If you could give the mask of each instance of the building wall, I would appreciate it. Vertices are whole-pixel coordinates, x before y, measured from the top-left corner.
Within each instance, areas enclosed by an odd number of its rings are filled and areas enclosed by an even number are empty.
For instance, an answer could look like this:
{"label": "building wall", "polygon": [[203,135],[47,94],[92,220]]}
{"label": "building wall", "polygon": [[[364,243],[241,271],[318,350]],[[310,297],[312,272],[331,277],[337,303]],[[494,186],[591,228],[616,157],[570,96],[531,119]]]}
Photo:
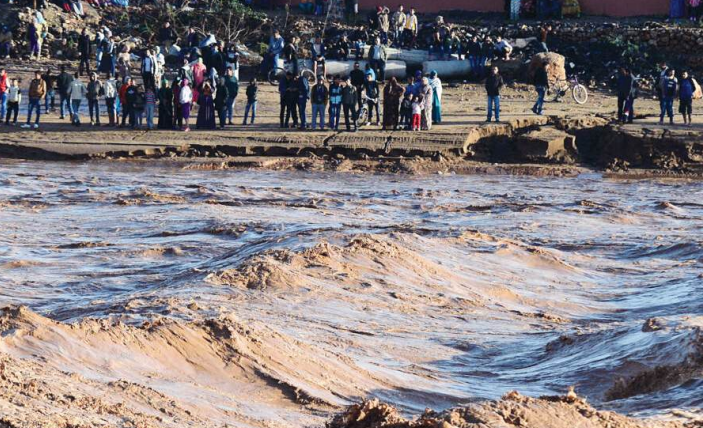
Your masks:
{"label": "building wall", "polygon": [[[482,12],[502,12],[505,4],[504,0],[380,0],[360,0],[360,9],[372,9],[382,3],[393,9],[403,3],[407,8],[414,6],[420,12],[432,12],[456,10],[464,10]],[[626,16],[667,15],[669,10],[669,0],[580,0],[581,7],[584,14],[593,15]]]}
{"label": "building wall", "polygon": [[385,0],[381,1],[377,0],[359,0],[360,9],[372,9],[381,4],[385,5],[392,9],[396,9],[398,5],[403,4],[406,8],[415,7],[418,12],[432,12],[456,10],[464,10],[482,12],[503,12],[504,0]]}
{"label": "building wall", "polygon": [[584,14],[593,15],[623,16],[667,15],[669,12],[669,0],[580,0],[581,7]]}

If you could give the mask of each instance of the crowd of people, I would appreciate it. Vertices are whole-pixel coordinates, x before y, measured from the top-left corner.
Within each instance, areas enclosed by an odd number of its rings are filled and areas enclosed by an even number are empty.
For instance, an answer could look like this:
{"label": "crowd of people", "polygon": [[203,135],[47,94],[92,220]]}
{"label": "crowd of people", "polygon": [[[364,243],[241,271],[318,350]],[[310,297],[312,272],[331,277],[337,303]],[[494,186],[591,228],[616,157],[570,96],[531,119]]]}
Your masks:
{"label": "crowd of people", "polygon": [[[168,21],[155,34],[154,45],[136,54],[127,44],[114,42],[110,29],[101,24],[91,37],[86,27],[76,41],[80,60],[76,73],[70,73],[64,65],[56,76],[50,70],[37,71],[27,87],[27,119],[23,127],[39,128],[42,106],[45,113],[55,110],[58,97],[60,119],[69,118],[74,126],[82,126],[81,106],[86,105],[90,124],[133,128],[190,130],[192,121],[197,129],[212,129],[233,125],[236,100],[239,94],[239,55],[236,45],[219,42],[213,34],[202,35],[190,27],[181,37]],[[359,126],[375,124],[386,130],[429,130],[442,122],[442,82],[436,70],[424,75],[419,71],[401,83],[395,77],[387,79],[386,68],[389,47],[416,48],[420,26],[415,9],[406,12],[402,4],[395,12],[379,5],[355,31],[341,33],[327,41],[317,34],[304,48],[299,37],[292,37],[286,41],[278,30],[274,30],[269,40],[268,53],[262,66],[264,74],[283,62],[285,71],[279,78],[280,128],[358,131]],[[487,99],[487,121],[500,121],[500,95],[505,83],[493,59],[509,60],[514,48],[499,35],[473,34],[460,36],[440,15],[430,25],[432,37],[425,41],[431,54],[438,58],[469,60],[472,78],[484,81]],[[693,99],[701,87],[687,72],[677,78],[674,70],[663,68],[656,88],[661,103],[661,122],[666,116],[673,123],[673,102],[678,97],[685,124],[691,124]],[[17,125],[22,94],[18,79],[8,79],[6,71],[0,72],[0,118],[7,125]],[[624,67],[617,81],[618,121],[633,123],[639,80]],[[549,88],[549,65],[546,61],[533,77],[537,98],[532,110],[533,114],[543,115],[545,97]],[[28,33],[32,56],[39,57],[46,23],[40,11],[36,9]],[[258,106],[258,82],[252,78],[245,91],[246,103],[241,124],[255,124]],[[356,59],[348,75],[329,76],[326,61],[327,56],[342,60]],[[301,57],[306,50],[311,54],[313,77],[301,74]],[[551,26],[545,23],[537,37],[542,51],[547,52]],[[0,57],[6,54],[0,32]],[[101,111],[107,115],[107,123],[101,122]]]}

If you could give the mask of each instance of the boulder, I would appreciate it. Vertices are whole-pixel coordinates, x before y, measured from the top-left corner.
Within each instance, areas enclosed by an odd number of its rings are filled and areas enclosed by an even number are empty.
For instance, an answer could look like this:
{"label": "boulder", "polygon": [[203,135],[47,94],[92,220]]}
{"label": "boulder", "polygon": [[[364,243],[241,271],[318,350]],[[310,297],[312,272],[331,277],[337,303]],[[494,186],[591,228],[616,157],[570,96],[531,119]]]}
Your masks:
{"label": "boulder", "polygon": [[532,131],[519,137],[516,142],[516,147],[521,156],[530,161],[544,162],[563,161],[571,155],[577,153],[576,142],[576,137],[553,127],[543,127],[539,129]]}
{"label": "boulder", "polygon": [[532,80],[537,70],[542,67],[544,62],[547,62],[550,66],[548,73],[549,79],[551,81],[562,80],[566,80],[565,57],[556,53],[550,52],[548,53],[539,53],[533,56],[528,68],[528,76],[530,80]]}

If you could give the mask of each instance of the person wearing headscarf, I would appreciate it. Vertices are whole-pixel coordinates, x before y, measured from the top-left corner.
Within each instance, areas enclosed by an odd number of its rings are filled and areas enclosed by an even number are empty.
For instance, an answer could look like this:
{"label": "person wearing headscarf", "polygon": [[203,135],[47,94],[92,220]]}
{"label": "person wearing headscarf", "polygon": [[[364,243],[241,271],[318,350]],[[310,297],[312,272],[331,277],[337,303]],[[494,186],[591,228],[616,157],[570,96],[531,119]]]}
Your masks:
{"label": "person wearing headscarf", "polygon": [[182,107],[180,103],[180,91],[182,84],[182,78],[179,76],[177,76],[172,83],[171,88],[173,93],[174,107],[174,118],[173,129],[181,129],[183,125]]}
{"label": "person wearing headscarf", "polygon": [[198,103],[198,100],[200,89],[205,80],[207,68],[205,66],[202,58],[198,58],[196,64],[192,66],[193,82],[193,101]]}
{"label": "person wearing headscarf", "polygon": [[420,93],[423,97],[423,112],[421,120],[421,126],[422,130],[431,130],[432,126],[433,96],[433,91],[431,86],[430,86],[428,78],[423,78],[421,82],[422,86],[421,85]]}
{"label": "person wearing headscarf", "polygon": [[159,105],[158,123],[157,127],[160,129],[172,129],[174,124],[173,122],[174,116],[173,102],[174,98],[173,91],[169,85],[167,79],[163,78],[161,81],[161,86],[158,93]]}
{"label": "person wearing headscarf", "polygon": [[198,99],[199,108],[196,125],[197,129],[216,129],[216,121],[214,101],[214,91],[209,82],[204,82],[200,91]]}
{"label": "person wearing headscarf", "polygon": [[188,79],[184,79],[181,83],[179,93],[179,101],[181,108],[181,112],[184,124],[183,131],[188,132],[190,131],[189,124],[190,113],[191,109],[191,105],[193,101],[193,92],[190,86]]}
{"label": "person wearing headscarf", "polygon": [[432,108],[432,115],[431,119],[433,124],[440,124],[442,121],[442,94],[443,92],[442,87],[442,83],[436,71],[432,70],[428,82],[433,91]]}
{"label": "person wearing headscarf", "polygon": [[405,91],[403,87],[399,85],[396,78],[392,77],[388,85],[384,88],[383,115],[383,130],[394,129],[392,130],[397,130],[399,121],[399,117],[400,101]]}

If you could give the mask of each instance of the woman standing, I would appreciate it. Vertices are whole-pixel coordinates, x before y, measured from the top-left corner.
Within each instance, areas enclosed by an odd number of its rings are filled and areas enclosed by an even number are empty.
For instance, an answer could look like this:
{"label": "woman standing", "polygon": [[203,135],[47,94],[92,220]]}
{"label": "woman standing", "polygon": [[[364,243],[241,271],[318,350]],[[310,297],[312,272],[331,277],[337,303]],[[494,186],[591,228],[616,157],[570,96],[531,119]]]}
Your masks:
{"label": "woman standing", "polygon": [[430,74],[430,78],[428,80],[429,84],[432,89],[433,93],[432,106],[432,124],[440,124],[442,121],[442,87],[442,83],[436,71],[433,70]]}
{"label": "woman standing", "polygon": [[391,129],[396,130],[398,129],[399,116],[400,100],[404,92],[404,88],[399,85],[396,78],[392,77],[388,85],[384,88],[383,121],[383,130]]}
{"label": "woman standing", "polygon": [[207,69],[203,62],[203,58],[198,58],[197,63],[192,67],[193,81],[193,101],[198,102],[199,95],[203,82],[204,84]]}
{"label": "woman standing", "polygon": [[174,114],[173,103],[174,96],[172,88],[169,85],[167,79],[163,78],[161,84],[158,94],[159,104],[158,127],[160,129],[172,129],[174,124],[173,121]]}
{"label": "woman standing", "polygon": [[208,81],[204,82],[199,95],[198,100],[199,107],[196,125],[197,129],[216,129],[216,123],[214,101],[214,92],[212,87]]}
{"label": "woman standing", "polygon": [[422,85],[420,89],[420,93],[423,98],[423,112],[421,122],[421,126],[422,130],[431,130],[432,126],[433,102],[433,91],[431,86],[430,86],[428,78],[422,78]]}
{"label": "woman standing", "polygon": [[179,92],[179,101],[181,108],[181,113],[184,123],[183,132],[190,132],[189,123],[191,105],[193,101],[193,92],[187,79],[184,79],[181,84]]}

